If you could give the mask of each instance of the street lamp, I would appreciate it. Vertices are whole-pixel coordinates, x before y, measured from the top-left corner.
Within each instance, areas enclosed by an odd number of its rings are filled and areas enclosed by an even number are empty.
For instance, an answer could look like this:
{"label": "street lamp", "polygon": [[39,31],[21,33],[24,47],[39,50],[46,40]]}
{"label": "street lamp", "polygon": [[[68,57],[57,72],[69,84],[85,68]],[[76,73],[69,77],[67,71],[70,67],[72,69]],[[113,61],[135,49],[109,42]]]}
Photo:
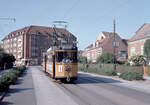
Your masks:
{"label": "street lamp", "polygon": [[116,73],[116,58],[115,60],[116,54],[116,46],[117,48],[116,37],[115,32],[116,26],[115,19],[113,22],[114,33],[113,31],[114,40],[113,38],[113,45],[114,55],[114,59],[113,66]]}

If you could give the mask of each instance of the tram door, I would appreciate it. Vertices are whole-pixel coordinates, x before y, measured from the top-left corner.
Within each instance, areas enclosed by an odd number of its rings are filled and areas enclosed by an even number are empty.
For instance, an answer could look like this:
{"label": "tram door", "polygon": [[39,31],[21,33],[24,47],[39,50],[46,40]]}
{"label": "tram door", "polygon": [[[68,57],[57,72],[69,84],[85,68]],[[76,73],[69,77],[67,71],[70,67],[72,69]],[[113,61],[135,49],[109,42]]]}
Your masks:
{"label": "tram door", "polygon": [[47,67],[47,55],[44,55],[44,70],[46,73]]}

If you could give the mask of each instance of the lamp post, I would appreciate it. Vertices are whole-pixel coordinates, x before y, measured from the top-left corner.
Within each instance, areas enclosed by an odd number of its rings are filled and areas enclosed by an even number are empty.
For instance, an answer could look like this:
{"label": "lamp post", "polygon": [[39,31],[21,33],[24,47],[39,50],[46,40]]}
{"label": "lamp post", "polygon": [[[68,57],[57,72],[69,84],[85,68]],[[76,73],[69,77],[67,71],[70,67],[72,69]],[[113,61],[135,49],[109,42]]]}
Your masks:
{"label": "lamp post", "polygon": [[116,58],[115,60],[116,54],[116,34],[115,36],[116,24],[114,19],[113,24],[113,29],[114,27],[113,36],[114,36],[113,40],[113,44],[114,56],[114,61],[113,66],[116,73]]}

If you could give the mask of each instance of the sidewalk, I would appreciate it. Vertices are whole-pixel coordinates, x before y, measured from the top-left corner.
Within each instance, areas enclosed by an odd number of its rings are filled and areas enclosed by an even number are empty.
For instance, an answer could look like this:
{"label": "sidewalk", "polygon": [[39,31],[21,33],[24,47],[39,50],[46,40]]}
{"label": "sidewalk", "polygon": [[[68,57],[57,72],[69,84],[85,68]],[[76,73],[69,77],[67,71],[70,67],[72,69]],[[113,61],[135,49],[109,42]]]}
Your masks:
{"label": "sidewalk", "polygon": [[44,72],[42,72],[41,68],[37,66],[29,66],[27,70],[21,78],[19,78],[19,80],[16,85],[12,85],[7,93],[4,97],[4,98],[0,104],[1,105],[77,105],[72,98],[67,95],[51,81],[49,77],[44,74]]}
{"label": "sidewalk", "polygon": [[[143,81],[130,81],[124,80],[120,78],[113,76],[106,76],[97,74],[87,73],[86,74],[93,76],[96,76],[106,78],[106,82],[108,82],[112,80],[116,80],[122,82],[120,83],[112,83],[112,84],[120,86],[134,89],[140,91],[148,93],[150,93],[150,77],[143,77],[147,80]],[[78,72],[80,73],[84,73],[86,72]]]}
{"label": "sidewalk", "polygon": [[149,80],[150,80],[150,76],[144,76],[144,79]]}
{"label": "sidewalk", "polygon": [[16,85],[11,85],[9,90],[4,97],[4,98],[0,104],[1,105],[36,105],[36,100],[34,91],[34,87],[33,84],[31,71],[27,69],[24,73],[22,77],[18,78],[20,79],[18,80]]}

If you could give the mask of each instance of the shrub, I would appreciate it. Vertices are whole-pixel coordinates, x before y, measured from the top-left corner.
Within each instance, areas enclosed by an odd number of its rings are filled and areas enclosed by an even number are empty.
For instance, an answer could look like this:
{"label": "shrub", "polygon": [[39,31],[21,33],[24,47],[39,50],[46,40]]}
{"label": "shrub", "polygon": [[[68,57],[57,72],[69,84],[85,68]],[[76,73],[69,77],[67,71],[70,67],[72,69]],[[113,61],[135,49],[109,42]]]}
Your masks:
{"label": "shrub", "polygon": [[131,66],[121,65],[117,65],[117,72],[121,73],[127,71],[138,72],[142,74],[143,74],[143,66]]}
{"label": "shrub", "polygon": [[109,63],[113,63],[115,59],[115,61],[117,61],[115,56],[113,54],[109,53],[103,53],[102,55],[97,58],[96,62],[99,63],[107,63],[105,64]]}
{"label": "shrub", "polygon": [[13,68],[16,70],[12,70],[6,73],[1,76],[0,77],[0,92],[1,92],[5,91],[9,89],[9,85],[17,83],[16,82],[19,75],[20,77],[20,73],[21,75],[26,68],[25,66],[21,66]]}
{"label": "shrub", "polygon": [[144,44],[144,55],[146,55],[147,59],[150,59],[150,39],[147,39]]}
{"label": "shrub", "polygon": [[17,76],[18,77],[16,73],[15,75],[15,73],[11,71],[4,74],[4,76],[6,76],[8,84],[11,85],[11,84],[15,84],[17,80]]}
{"label": "shrub", "polygon": [[149,66],[147,72],[148,76],[150,76],[150,68]]}
{"label": "shrub", "polygon": [[78,62],[82,63],[83,64],[87,63],[87,58],[83,56],[79,56],[78,58]]}
{"label": "shrub", "polygon": [[0,92],[1,92],[5,91],[9,89],[9,85],[11,84],[9,84],[7,76],[3,75],[0,77]]}
{"label": "shrub", "polygon": [[80,71],[86,72],[99,74],[103,75],[114,76],[116,75],[116,73],[113,69],[112,65],[107,65],[103,66],[101,65],[89,64],[91,65],[86,66],[88,65],[80,65],[78,66]]}
{"label": "shrub", "polygon": [[124,71],[124,73],[123,71],[119,77],[123,79],[131,81],[134,80],[143,80],[143,76],[142,73],[137,72],[133,71]]}
{"label": "shrub", "polygon": [[18,76],[20,76],[21,72],[22,71],[16,70],[12,70],[11,73],[13,73]]}
{"label": "shrub", "polygon": [[23,66],[14,67],[14,70],[16,70],[20,72],[21,74],[26,68],[27,67],[23,65]]}
{"label": "shrub", "polygon": [[129,61],[131,62],[136,66],[145,65],[147,61],[146,57],[143,55],[135,55],[131,57]]}

